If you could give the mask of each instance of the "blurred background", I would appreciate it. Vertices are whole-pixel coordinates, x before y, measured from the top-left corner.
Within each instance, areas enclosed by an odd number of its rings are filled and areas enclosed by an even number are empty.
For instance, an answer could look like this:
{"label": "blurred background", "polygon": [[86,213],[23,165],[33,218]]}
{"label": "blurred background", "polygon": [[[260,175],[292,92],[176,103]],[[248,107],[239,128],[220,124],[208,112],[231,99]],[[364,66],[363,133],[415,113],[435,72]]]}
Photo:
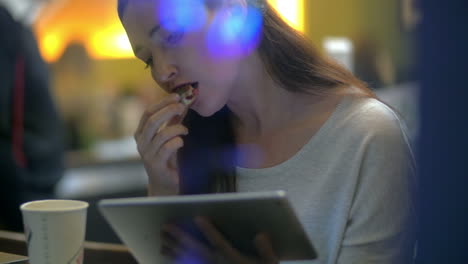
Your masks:
{"label": "blurred background", "polygon": [[[45,61],[50,72],[50,92],[64,126],[64,146],[65,152],[64,173],[53,190],[55,197],[86,200],[91,203],[88,219],[87,240],[114,242],[119,241],[95,209],[95,202],[100,199],[113,197],[146,196],[146,177],[143,166],[139,161],[133,135],[142,113],[162,92],[153,82],[148,71],[143,70],[145,64],[134,59],[129,42],[117,16],[115,0],[46,0],[40,12],[35,12],[24,6],[41,0],[1,0],[0,4],[12,9],[27,10],[14,18],[30,24],[36,37],[40,54]],[[417,54],[414,49],[415,31],[421,16],[414,0],[385,1],[365,0],[268,0],[295,28],[301,31],[323,52],[337,59],[373,88],[381,98],[395,108],[404,118],[412,141],[416,140],[418,128],[418,82],[415,78],[414,69]]]}

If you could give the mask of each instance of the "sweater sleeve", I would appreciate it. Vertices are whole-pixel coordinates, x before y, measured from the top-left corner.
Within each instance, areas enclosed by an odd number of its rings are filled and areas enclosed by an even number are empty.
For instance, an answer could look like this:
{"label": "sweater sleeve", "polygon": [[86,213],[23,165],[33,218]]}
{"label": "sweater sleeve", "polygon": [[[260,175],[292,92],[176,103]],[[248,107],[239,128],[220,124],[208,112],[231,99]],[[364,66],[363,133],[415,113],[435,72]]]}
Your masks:
{"label": "sweater sleeve", "polygon": [[400,126],[398,120],[384,120],[379,121],[373,120],[375,125],[365,137],[363,144],[365,150],[361,162],[358,179],[338,259],[339,264],[348,264],[377,263],[381,264],[400,263],[412,263],[415,246],[415,215],[416,178],[414,159],[407,139]]}

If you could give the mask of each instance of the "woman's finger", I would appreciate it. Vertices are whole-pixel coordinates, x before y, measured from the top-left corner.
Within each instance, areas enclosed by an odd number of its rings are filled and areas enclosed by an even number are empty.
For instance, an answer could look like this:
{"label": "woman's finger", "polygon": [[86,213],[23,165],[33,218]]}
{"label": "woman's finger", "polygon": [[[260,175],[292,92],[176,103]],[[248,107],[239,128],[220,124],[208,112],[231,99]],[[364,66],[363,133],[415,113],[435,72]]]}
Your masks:
{"label": "woman's finger", "polygon": [[189,108],[185,106],[183,111],[182,114],[176,116],[171,119],[167,122],[167,125],[170,126],[177,124],[181,124],[188,112]]}
{"label": "woman's finger", "polygon": [[172,126],[168,127],[157,134],[153,139],[151,145],[152,149],[156,150],[156,151],[160,149],[163,144],[169,140],[177,136],[187,135],[188,133],[188,129],[184,126],[179,124],[179,125]]}
{"label": "woman's finger", "polygon": [[154,160],[156,166],[160,168],[166,168],[168,163],[171,156],[177,152],[177,150],[183,147],[184,143],[181,137],[174,137],[162,145],[159,149],[155,149],[154,151],[155,151],[153,160]]}
{"label": "woman's finger", "polygon": [[176,226],[168,225],[164,227],[161,233],[161,253],[176,260],[176,263],[207,263],[205,264],[214,263],[225,263],[224,261],[222,262],[217,261],[216,254],[211,252],[204,244],[191,237],[190,235]]}
{"label": "woman's finger", "polygon": [[169,233],[163,230],[161,233],[160,238],[162,242],[162,246],[165,246],[171,248],[175,248],[180,246],[180,244],[177,239],[176,239]]}
{"label": "woman's finger", "polygon": [[182,255],[183,254],[185,250],[181,247],[181,245],[178,240],[173,237],[170,233],[163,231],[161,233],[161,253],[169,257],[176,258]]}
{"label": "woman's finger", "polygon": [[182,114],[185,110],[185,106],[181,104],[171,104],[166,107],[158,112],[154,114],[149,118],[144,126],[142,131],[138,140],[141,146],[147,146],[157,134],[161,127],[165,124],[171,119],[177,116]]}
{"label": "woman's finger", "polygon": [[212,246],[218,250],[228,259],[235,260],[233,261],[239,260],[242,258],[241,254],[234,248],[231,245],[210,221],[203,217],[196,217],[195,220],[196,223],[207,239],[208,239]]}
{"label": "woman's finger", "polygon": [[200,252],[194,252],[196,251],[177,239],[173,237],[170,233],[163,231],[161,235],[161,253],[167,256],[176,260],[176,263],[208,263],[206,262],[201,262],[200,256]]}
{"label": "woman's finger", "polygon": [[165,256],[171,259],[172,259],[173,263],[181,264],[194,263],[207,263],[200,260],[199,256],[193,255],[192,256],[191,252],[187,252],[187,250],[182,249],[179,247],[171,247],[166,245],[162,245],[161,248],[160,253]]}
{"label": "woman's finger", "polygon": [[162,101],[149,107],[150,108],[146,109],[141,118],[137,129],[135,133],[135,138],[141,133],[149,117],[166,106],[173,103],[180,101],[180,96],[177,94],[172,94],[162,99]]}
{"label": "woman's finger", "polygon": [[180,252],[178,248],[171,247],[166,245],[162,245],[160,249],[160,253],[165,256],[170,258],[175,259],[178,257],[179,252]]}
{"label": "woman's finger", "polygon": [[273,264],[279,263],[278,257],[274,251],[271,241],[268,235],[264,233],[259,233],[261,234],[257,234],[254,240],[254,243],[259,254],[264,263]]}
{"label": "woman's finger", "polygon": [[178,244],[179,248],[181,248],[185,251],[181,253],[186,256],[190,255],[197,256],[202,256],[206,260],[211,261],[214,257],[210,250],[202,243],[198,241],[181,229],[176,226],[172,225],[166,225],[162,230],[167,233],[171,236],[177,241],[176,244]]}

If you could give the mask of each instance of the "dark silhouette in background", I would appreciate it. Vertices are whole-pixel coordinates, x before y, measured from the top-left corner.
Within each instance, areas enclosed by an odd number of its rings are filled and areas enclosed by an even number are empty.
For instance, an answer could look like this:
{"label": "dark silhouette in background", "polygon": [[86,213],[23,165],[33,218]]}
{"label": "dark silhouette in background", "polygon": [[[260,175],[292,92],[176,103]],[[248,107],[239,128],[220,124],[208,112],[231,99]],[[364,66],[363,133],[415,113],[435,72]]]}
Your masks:
{"label": "dark silhouette in background", "polygon": [[22,230],[22,220],[19,205],[24,202],[39,199],[52,198],[55,185],[63,174],[64,167],[63,158],[62,125],[53,101],[49,91],[49,81],[47,65],[40,56],[36,40],[30,28],[15,20],[6,9],[0,6],[0,213],[0,229],[5,229],[18,231]]}

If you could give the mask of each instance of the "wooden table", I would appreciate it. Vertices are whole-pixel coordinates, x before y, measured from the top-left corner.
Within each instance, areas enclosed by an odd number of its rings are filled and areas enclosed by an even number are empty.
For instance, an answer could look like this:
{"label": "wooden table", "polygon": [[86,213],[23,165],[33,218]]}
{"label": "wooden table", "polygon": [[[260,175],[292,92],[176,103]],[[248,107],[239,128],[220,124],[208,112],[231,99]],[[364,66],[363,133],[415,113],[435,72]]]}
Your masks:
{"label": "wooden table", "polygon": [[28,257],[20,255],[13,254],[2,252],[0,252],[0,263],[5,264],[27,264],[28,262]]}
{"label": "wooden table", "polygon": [[[92,242],[85,242],[84,259],[84,263],[89,264],[136,264],[137,262],[126,247],[124,245],[104,243]],[[24,234],[20,233],[5,231],[0,231],[0,251],[12,254],[27,256],[27,246],[25,240]]]}

